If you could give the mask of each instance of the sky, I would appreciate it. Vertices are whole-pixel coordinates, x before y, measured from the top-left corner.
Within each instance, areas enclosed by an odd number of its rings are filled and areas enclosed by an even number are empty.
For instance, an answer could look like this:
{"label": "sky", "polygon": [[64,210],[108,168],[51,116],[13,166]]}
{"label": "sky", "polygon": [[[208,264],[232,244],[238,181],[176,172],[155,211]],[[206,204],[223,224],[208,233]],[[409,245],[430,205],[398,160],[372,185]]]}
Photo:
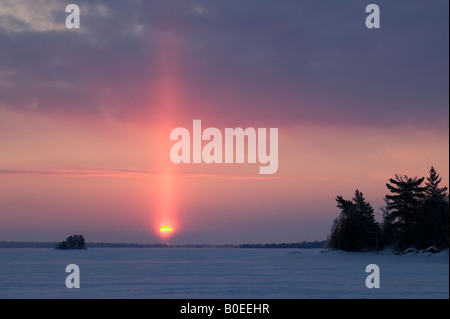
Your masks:
{"label": "sky", "polygon": [[[449,186],[449,5],[447,0],[372,1],[380,7],[380,29],[366,29],[366,1],[297,1],[285,0],[213,1],[199,0],[121,1],[1,0],[0,5],[0,240],[35,241],[60,241],[72,234],[81,233],[89,241],[187,244],[191,243],[220,244],[292,242],[327,239],[333,220],[340,214],[334,199],[338,194],[349,200],[358,188],[379,214],[387,190],[385,183],[396,174],[425,177],[433,164],[443,179],[442,184]],[[202,128],[278,128],[278,171],[271,175],[260,175],[258,164],[174,164],[170,158],[170,132],[179,126],[193,131],[193,120],[201,120]],[[70,2],[80,6],[80,29],[67,29],[65,8]],[[174,230],[164,235],[159,232],[161,226],[169,226]]]}

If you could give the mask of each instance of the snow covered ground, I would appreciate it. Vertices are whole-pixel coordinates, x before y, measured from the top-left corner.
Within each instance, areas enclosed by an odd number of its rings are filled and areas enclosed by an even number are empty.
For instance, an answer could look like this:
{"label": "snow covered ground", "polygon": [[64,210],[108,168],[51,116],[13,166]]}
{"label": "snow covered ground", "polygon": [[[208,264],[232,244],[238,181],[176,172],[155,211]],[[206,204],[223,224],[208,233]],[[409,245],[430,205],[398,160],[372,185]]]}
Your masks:
{"label": "snow covered ground", "polygon": [[[101,248],[76,251],[67,251],[48,249],[0,249],[0,298],[199,298],[261,298],[278,299],[333,298],[449,298],[449,250],[434,255],[428,254],[394,255],[388,252],[372,253],[352,253],[336,251],[322,253],[317,249],[258,249],[212,248]],[[68,289],[65,285],[66,276],[65,269],[68,264],[77,264],[80,268],[81,289]],[[368,289],[364,283],[368,275],[365,271],[367,264],[377,264],[380,269],[380,289]]]}

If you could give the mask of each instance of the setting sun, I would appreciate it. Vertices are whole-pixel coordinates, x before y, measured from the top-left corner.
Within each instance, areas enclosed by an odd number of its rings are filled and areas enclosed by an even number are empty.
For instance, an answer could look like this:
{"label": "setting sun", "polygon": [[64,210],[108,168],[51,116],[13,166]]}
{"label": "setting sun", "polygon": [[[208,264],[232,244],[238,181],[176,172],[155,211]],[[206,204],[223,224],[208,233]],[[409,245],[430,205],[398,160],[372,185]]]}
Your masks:
{"label": "setting sun", "polygon": [[160,232],[172,232],[173,230],[171,227],[165,226],[160,228]]}

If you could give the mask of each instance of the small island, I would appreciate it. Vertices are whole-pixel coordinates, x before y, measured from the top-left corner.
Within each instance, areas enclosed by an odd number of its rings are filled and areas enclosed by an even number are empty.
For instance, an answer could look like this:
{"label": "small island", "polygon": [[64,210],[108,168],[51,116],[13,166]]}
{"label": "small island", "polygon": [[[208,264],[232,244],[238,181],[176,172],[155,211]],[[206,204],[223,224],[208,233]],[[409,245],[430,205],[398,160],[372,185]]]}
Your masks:
{"label": "small island", "polygon": [[81,235],[76,235],[75,233],[75,235],[67,237],[66,240],[56,245],[55,249],[64,249],[62,250],[69,249],[87,249],[85,240],[83,236]]}

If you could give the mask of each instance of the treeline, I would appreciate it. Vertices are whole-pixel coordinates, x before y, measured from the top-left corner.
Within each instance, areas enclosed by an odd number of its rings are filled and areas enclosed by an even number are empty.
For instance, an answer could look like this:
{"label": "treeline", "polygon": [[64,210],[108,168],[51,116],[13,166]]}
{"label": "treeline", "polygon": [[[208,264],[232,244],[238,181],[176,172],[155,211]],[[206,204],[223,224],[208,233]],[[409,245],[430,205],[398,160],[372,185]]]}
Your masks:
{"label": "treeline", "polygon": [[327,246],[327,242],[325,239],[324,241],[320,241],[308,242],[305,241],[296,243],[278,243],[264,244],[242,244],[238,247],[243,248],[324,248]]}
{"label": "treeline", "polygon": [[55,242],[25,242],[5,241],[0,241],[0,248],[53,248],[59,243]]}
{"label": "treeline", "polygon": [[[195,244],[173,245],[158,243],[149,244],[127,243],[87,242],[85,247],[96,248],[323,248],[327,246],[327,241],[319,241],[309,242],[305,241],[297,243],[288,243],[256,244],[242,244],[238,245],[230,244],[219,245],[207,244]],[[54,242],[24,242],[4,241],[0,241],[0,248],[55,248],[65,244]]]}
{"label": "treeline", "polygon": [[349,251],[365,251],[379,249],[389,245],[400,251],[412,247],[418,249],[424,249],[433,246],[443,249],[449,248],[449,200],[447,187],[440,187],[442,179],[432,166],[427,178],[409,177],[405,175],[396,175],[385,184],[389,192],[384,198],[386,206],[382,208],[382,223],[376,222],[373,208],[365,199],[363,195],[359,190],[355,190],[355,197],[351,200],[344,200],[341,195],[336,198],[337,206],[340,210],[340,215],[334,220],[328,240],[328,248]]}
{"label": "treeline", "polygon": [[[67,247],[67,241],[58,243],[59,242],[26,242],[4,241],[0,241],[0,248],[54,248],[62,246],[63,247]],[[154,243],[156,244],[148,244],[126,243],[117,243],[95,242],[88,242],[84,245],[93,248],[161,248],[172,247],[165,244]]]}

